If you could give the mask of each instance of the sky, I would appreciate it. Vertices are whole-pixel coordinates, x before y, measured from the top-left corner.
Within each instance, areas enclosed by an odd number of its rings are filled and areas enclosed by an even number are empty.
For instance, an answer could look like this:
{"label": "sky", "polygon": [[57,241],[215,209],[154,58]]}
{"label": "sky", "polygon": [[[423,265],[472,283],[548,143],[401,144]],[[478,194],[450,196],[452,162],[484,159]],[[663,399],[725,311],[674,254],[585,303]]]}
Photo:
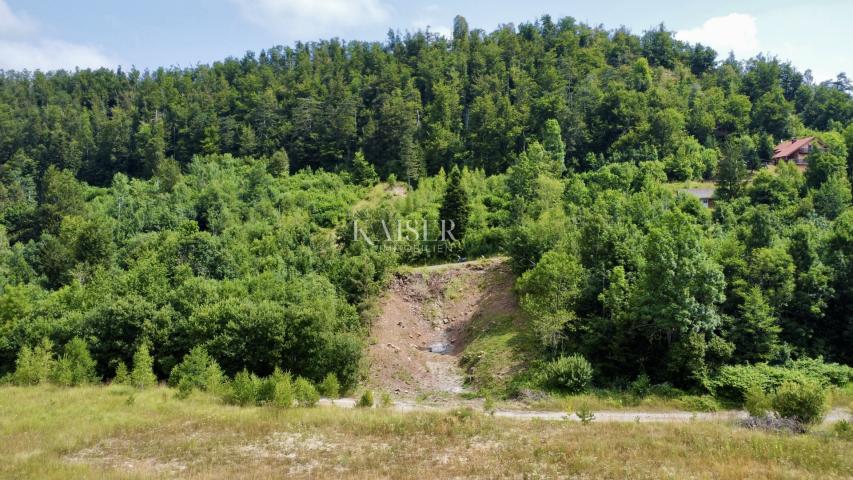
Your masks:
{"label": "sky", "polygon": [[468,1],[428,0],[417,2],[398,0],[156,0],[134,1],[96,0],[0,0],[0,70],[44,70],[96,67],[152,69],[162,66],[187,67],[278,45],[336,37],[348,40],[385,40],[389,28],[402,32],[428,28],[435,33],[449,35],[454,15],[464,15],[470,27],[491,31],[501,24],[529,22],[547,13],[555,20],[566,15],[593,26],[602,25],[610,29],[624,26],[638,34],[662,22],[680,39],[712,46],[723,59],[732,51],[741,60],[762,52],[790,61],[802,71],[810,68],[816,81],[834,78],[840,71],[853,75],[853,29],[847,27],[853,15],[853,3],[849,0],[799,0],[713,1],[667,0],[657,1],[583,0]]}

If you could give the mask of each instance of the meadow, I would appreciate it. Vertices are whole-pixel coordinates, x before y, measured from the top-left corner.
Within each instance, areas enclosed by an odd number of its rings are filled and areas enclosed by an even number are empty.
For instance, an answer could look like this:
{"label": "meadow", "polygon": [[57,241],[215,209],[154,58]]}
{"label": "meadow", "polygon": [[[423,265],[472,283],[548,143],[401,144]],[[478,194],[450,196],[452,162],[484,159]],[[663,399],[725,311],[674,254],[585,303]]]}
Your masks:
{"label": "meadow", "polygon": [[347,409],[327,406],[281,410],[268,407],[234,407],[198,392],[183,400],[177,400],[173,389],[162,387],[139,391],[125,386],[96,386],[67,389],[50,386],[1,388],[0,396],[0,478],[116,478],[326,478],[522,478],[849,478],[853,468],[853,439],[840,437],[823,426],[805,435],[771,434],[744,429],[728,423],[699,421],[680,424],[571,422],[499,419],[466,408],[443,413],[402,413],[383,408]]}

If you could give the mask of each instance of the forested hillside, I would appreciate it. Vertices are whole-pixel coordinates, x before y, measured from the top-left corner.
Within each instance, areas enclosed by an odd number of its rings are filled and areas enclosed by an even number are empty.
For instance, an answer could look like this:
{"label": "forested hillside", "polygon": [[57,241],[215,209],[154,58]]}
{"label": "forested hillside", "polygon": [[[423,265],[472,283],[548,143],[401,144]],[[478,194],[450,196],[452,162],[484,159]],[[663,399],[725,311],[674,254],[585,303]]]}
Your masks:
{"label": "forested hillside", "polygon": [[[748,386],[772,389],[789,379],[844,385],[852,370],[820,360],[853,364],[853,214],[849,176],[853,162],[853,97],[846,76],[816,85],[808,73],[772,58],[726,59],[707,47],[681,43],[661,26],[640,35],[547,18],[483,33],[457,17],[450,40],[429,33],[390,34],[386,43],[328,41],[275,48],[210,65],[152,71],[3,72],[0,81],[0,375],[22,368],[21,351],[60,352],[77,337],[86,341],[100,377],[111,378],[144,345],[151,349],[155,374],[164,379],[193,347],[203,347],[229,376],[244,369],[265,376],[279,368],[318,382],[331,372],[348,388],[359,380],[372,299],[395,266],[507,253],[519,278],[515,289],[534,326],[544,373],[581,354],[590,361],[595,384],[621,387],[638,380],[742,397]],[[392,249],[359,241],[355,221],[369,238],[385,238],[383,228],[400,220],[427,226],[435,240],[441,219],[454,219],[459,238],[441,250],[422,238],[396,238]],[[806,135],[817,137],[824,148],[811,154],[805,174],[789,163],[764,168],[779,140]],[[717,203],[708,210],[672,182],[717,181]],[[516,384],[549,386],[547,374],[531,373]]]}

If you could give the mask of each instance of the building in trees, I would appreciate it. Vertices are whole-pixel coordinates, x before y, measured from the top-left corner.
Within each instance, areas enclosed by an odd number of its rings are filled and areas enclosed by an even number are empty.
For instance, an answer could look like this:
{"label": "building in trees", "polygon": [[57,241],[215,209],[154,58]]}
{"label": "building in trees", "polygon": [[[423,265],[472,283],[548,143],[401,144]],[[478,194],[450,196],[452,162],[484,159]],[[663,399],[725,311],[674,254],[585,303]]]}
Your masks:
{"label": "building in trees", "polygon": [[679,191],[695,197],[699,200],[702,205],[708,208],[713,208],[714,202],[715,188],[690,188],[688,189],[683,189]]}
{"label": "building in trees", "polygon": [[800,170],[805,170],[808,165],[807,156],[817,149],[823,150],[825,148],[821,142],[814,137],[806,137],[802,138],[794,138],[781,142],[774,149],[774,153],[771,159],[772,164],[776,165],[781,160],[786,160],[794,162]]}

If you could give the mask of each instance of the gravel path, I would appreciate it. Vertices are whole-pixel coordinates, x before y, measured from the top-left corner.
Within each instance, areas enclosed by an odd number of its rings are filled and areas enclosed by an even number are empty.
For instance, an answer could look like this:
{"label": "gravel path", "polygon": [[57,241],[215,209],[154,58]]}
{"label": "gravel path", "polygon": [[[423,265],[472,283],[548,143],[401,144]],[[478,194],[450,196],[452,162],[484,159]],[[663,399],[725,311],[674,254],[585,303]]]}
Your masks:
{"label": "gravel path", "polygon": [[[621,411],[600,411],[594,412],[594,422],[636,422],[640,423],[659,422],[681,422],[700,421],[723,422],[747,418],[746,411],[731,410],[715,412],[688,412],[682,411],[660,412],[652,412],[620,410]],[[559,420],[580,421],[577,416],[558,411],[536,411],[505,409],[496,409],[493,416],[523,420],[547,420],[554,421]],[[445,405],[428,405],[407,401],[395,401],[388,409],[398,412],[446,412],[458,407],[471,406],[466,403],[449,403]],[[832,423],[842,420],[853,421],[853,415],[845,410],[841,409],[833,409],[825,418],[824,423]],[[335,406],[343,408],[354,408],[356,404],[356,399],[351,398],[333,399],[321,399],[320,404],[327,406]]]}

